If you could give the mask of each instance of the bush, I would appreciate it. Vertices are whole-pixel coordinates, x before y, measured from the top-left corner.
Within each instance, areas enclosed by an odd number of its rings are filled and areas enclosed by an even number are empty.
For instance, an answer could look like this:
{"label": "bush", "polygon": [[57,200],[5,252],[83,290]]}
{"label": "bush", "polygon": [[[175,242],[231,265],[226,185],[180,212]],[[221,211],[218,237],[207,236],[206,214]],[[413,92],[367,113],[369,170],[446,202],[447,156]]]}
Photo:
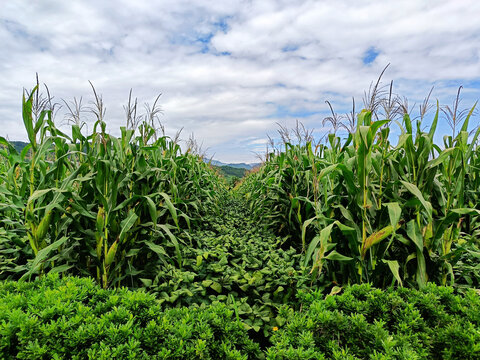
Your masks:
{"label": "bush", "polygon": [[140,291],[135,292],[124,289],[114,290],[104,290],[95,285],[94,280],[68,277],[60,280],[58,275],[50,275],[31,283],[6,281],[0,284],[0,358],[37,359],[62,359],[66,358],[81,359],[89,358],[94,359],[244,359],[259,357],[259,347],[249,338],[246,330],[237,321],[232,311],[220,304],[202,308],[182,308],[163,311],[153,296]]}
{"label": "bush", "polygon": [[480,355],[480,297],[472,290],[466,292],[464,296],[456,295],[452,288],[435,286],[431,284],[421,291],[403,288],[395,290],[391,288],[385,291],[372,288],[368,285],[356,285],[346,288],[342,295],[331,296],[321,299],[319,294],[301,294],[301,303],[308,309],[301,313],[295,313],[285,307],[279,315],[287,319],[285,326],[273,335],[272,340],[273,346],[268,349],[268,359],[321,359],[325,358],[344,359],[478,359]]}
{"label": "bush", "polygon": [[300,312],[286,306],[281,308],[277,319],[281,325],[272,328],[271,344],[265,344],[264,353],[250,335],[260,340],[254,333],[247,331],[233,311],[219,303],[163,310],[158,300],[143,291],[131,291],[126,289],[108,290],[101,289],[90,279],[68,277],[60,280],[58,275],[49,275],[31,283],[7,281],[0,283],[0,359],[7,359],[187,359],[426,359],[478,359],[480,355],[480,297],[471,289],[463,295],[456,294],[452,288],[430,285],[421,291],[409,289],[389,289],[383,292],[368,285],[356,285],[345,288],[343,294],[323,297],[320,291],[314,293],[300,292],[299,297]]}

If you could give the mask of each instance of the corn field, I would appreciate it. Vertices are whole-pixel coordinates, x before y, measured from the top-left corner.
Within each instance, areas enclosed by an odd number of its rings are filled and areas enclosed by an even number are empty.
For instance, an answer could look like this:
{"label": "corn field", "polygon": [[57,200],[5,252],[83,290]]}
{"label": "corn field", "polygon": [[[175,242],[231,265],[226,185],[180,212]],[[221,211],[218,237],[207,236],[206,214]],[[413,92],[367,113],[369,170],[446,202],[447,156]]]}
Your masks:
{"label": "corn field", "polygon": [[[313,277],[338,285],[368,282],[380,287],[395,285],[423,288],[429,281],[444,285],[478,286],[479,231],[480,149],[478,145],[479,128],[472,126],[471,121],[476,105],[464,112],[442,109],[438,103],[431,119],[424,116],[428,104],[424,102],[420,119],[412,120],[406,108],[400,107],[401,112],[396,120],[382,117],[374,107],[363,110],[356,117],[356,126],[349,129],[347,138],[343,140],[334,133],[328,135],[326,143],[313,144],[311,133],[297,126],[291,135],[286,129],[280,129],[284,148],[271,149],[262,168],[245,179],[239,190],[248,201],[251,211],[256,219],[265,223],[277,233],[288,237],[288,243],[304,255],[302,261]],[[445,136],[442,144],[435,143],[435,134],[442,112],[448,114],[453,125],[453,134]],[[390,131],[395,124],[401,130],[396,144],[392,144]],[[339,120],[334,112],[329,121]]]}
{"label": "corn field", "polygon": [[[22,118],[30,144],[19,154],[5,138],[0,138],[0,279],[28,280],[51,273],[93,277],[104,288],[126,286],[131,288],[146,287],[174,304],[177,298],[166,292],[164,285],[176,283],[175,289],[189,297],[200,290],[208,301],[219,300],[237,304],[230,295],[242,293],[248,286],[234,274],[234,285],[213,268],[199,275],[203,262],[218,251],[202,239],[229,232],[218,222],[232,200],[248,220],[244,223],[272,234],[270,251],[286,251],[286,273],[301,277],[297,284],[309,283],[312,288],[330,289],[356,283],[370,283],[378,287],[401,286],[424,288],[428,282],[463,287],[479,287],[479,231],[480,149],[477,144],[480,130],[473,122],[476,104],[465,112],[443,108],[437,103],[432,114],[427,114],[426,102],[418,118],[412,119],[406,107],[399,106],[395,112],[379,113],[378,102],[372,101],[359,113],[352,112],[346,138],[336,134],[339,127],[337,115],[332,111],[333,132],[316,144],[308,130],[296,128],[297,142],[282,128],[282,147],[270,150],[262,166],[249,174],[233,188],[202,159],[193,143],[182,151],[178,137],[170,138],[155,127],[156,103],[143,115],[137,116],[136,103],[130,97],[126,110],[126,125],[120,128],[120,137],[106,132],[105,111],[101,97],[94,91],[95,125],[88,133],[76,110],[71,111],[70,133],[63,132],[53,121],[53,105],[40,97],[38,86],[24,94]],[[435,142],[437,128],[445,113],[452,126],[452,134],[445,136],[440,144]],[[267,320],[273,313],[263,297],[257,311]],[[237,237],[252,236],[251,231],[238,234],[237,224],[241,221],[226,218]],[[202,277],[202,284],[194,288],[181,287]],[[266,276],[251,272],[250,284]],[[277,285],[277,291],[285,291],[288,281]],[[256,247],[248,241],[247,258]],[[250,324],[258,330],[257,320],[253,317]],[[395,125],[401,134],[390,133]],[[219,297],[210,298],[212,288]],[[183,300],[187,305],[196,301]],[[285,299],[292,299],[292,291]]]}
{"label": "corn field", "polygon": [[25,279],[50,272],[56,272],[95,277],[104,288],[122,285],[139,286],[141,277],[150,277],[157,261],[182,266],[182,248],[191,244],[186,234],[192,225],[200,221],[206,207],[215,212],[223,188],[215,173],[197,156],[187,151],[183,154],[177,139],[160,136],[150,120],[154,111],[143,117],[132,118],[137,109],[130,105],[126,126],[121,128],[121,137],[116,137],[107,133],[101,98],[96,96],[96,121],[91,134],[85,134],[80,122],[71,125],[71,134],[65,134],[56,127],[52,119],[52,109],[40,108],[37,101],[39,88],[37,87],[23,98],[23,120],[30,143],[20,154],[2,137],[0,199],[1,203],[0,234],[0,245],[2,260],[0,276]]}

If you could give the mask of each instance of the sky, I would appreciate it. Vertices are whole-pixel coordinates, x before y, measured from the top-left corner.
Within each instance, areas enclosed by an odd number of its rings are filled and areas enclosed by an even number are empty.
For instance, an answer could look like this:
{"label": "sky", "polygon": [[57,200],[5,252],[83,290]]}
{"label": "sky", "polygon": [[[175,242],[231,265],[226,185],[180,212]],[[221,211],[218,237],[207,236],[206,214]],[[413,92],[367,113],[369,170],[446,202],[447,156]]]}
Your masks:
{"label": "sky", "polygon": [[[319,136],[331,129],[321,123],[329,113],[327,99],[338,113],[349,111],[352,97],[356,99],[357,109],[362,109],[362,96],[386,65],[390,64],[382,79],[384,85],[394,81],[394,93],[407,98],[413,112],[434,85],[431,100],[452,106],[459,86],[463,86],[461,107],[471,107],[480,96],[480,2],[473,0],[433,0],[377,1],[354,0],[318,1],[230,1],[182,0],[164,1],[146,0],[124,1],[0,0],[0,135],[13,140],[27,140],[21,117],[22,91],[34,87],[36,72],[59,104],[81,98],[86,107],[93,98],[90,80],[106,105],[106,123],[110,132],[116,135],[125,123],[125,109],[130,89],[143,110],[143,103],[152,104],[158,95],[162,113],[158,115],[169,136],[182,129],[182,138],[187,139],[192,133],[208,155],[225,162],[254,162],[265,149],[268,135],[276,137],[278,124],[292,128],[298,119]],[[65,105],[56,114],[56,124],[65,124]],[[437,136],[452,133],[443,118]],[[84,112],[82,120],[91,125],[93,121],[92,115]]]}

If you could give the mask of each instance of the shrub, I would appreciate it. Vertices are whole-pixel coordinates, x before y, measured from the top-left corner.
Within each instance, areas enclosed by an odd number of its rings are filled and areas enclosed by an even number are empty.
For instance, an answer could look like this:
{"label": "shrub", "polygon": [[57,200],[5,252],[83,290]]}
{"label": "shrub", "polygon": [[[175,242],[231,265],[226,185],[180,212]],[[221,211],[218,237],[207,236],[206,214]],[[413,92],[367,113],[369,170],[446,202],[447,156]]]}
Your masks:
{"label": "shrub", "polygon": [[480,355],[480,297],[472,290],[466,292],[464,296],[456,295],[453,289],[430,284],[421,291],[403,288],[395,290],[391,288],[385,291],[373,288],[369,285],[356,285],[346,288],[342,295],[331,296],[321,299],[319,294],[301,294],[301,301],[307,311],[294,313],[291,309],[284,308],[280,315],[287,319],[285,326],[272,336],[272,347],[268,349],[267,355],[268,359],[321,359],[325,358],[344,359],[478,359]]}
{"label": "shrub", "polygon": [[6,281],[0,284],[0,357],[4,359],[14,358],[23,359],[62,359],[66,358],[81,359],[87,358],[98,359],[241,359],[254,358],[259,355],[259,347],[248,336],[247,332],[237,321],[232,311],[220,304],[202,308],[182,308],[163,311],[153,296],[140,291],[134,292],[126,289],[110,290],[100,289],[93,280],[68,277],[61,279],[56,275],[50,275],[31,283]]}
{"label": "shrub", "polygon": [[143,291],[131,291],[126,289],[108,290],[99,288],[92,279],[67,277],[63,279],[51,274],[31,283],[7,281],[0,283],[0,358],[5,359],[108,359],[312,359],[478,359],[480,355],[480,297],[471,289],[462,295],[456,294],[452,288],[429,285],[421,291],[409,289],[390,289],[383,291],[367,285],[356,285],[345,288],[343,294],[323,297],[320,291],[299,293],[300,312],[288,306],[281,307],[278,318],[281,325],[272,328],[271,344],[265,344],[264,353],[250,335],[258,337],[247,331],[233,311],[219,303],[163,310],[158,300]]}

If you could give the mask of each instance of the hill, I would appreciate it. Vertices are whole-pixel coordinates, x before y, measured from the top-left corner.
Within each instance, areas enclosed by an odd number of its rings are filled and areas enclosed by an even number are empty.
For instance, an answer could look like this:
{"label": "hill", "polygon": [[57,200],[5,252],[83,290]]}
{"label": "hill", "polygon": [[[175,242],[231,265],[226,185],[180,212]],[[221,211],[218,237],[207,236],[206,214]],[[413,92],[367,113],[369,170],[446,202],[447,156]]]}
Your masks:
{"label": "hill", "polygon": [[228,166],[234,168],[242,168],[248,170],[250,170],[262,164],[260,163],[224,163],[220,161],[212,159],[213,160],[207,159],[204,161],[218,167],[224,166]]}
{"label": "hill", "polygon": [[19,141],[10,141],[10,142],[12,145],[16,150],[16,151],[20,153],[28,144],[27,142]]}
{"label": "hill", "polygon": [[232,176],[233,177],[240,178],[244,177],[247,170],[248,169],[237,167],[233,167],[228,165],[216,166],[214,165],[215,169],[216,168],[226,177]]}

